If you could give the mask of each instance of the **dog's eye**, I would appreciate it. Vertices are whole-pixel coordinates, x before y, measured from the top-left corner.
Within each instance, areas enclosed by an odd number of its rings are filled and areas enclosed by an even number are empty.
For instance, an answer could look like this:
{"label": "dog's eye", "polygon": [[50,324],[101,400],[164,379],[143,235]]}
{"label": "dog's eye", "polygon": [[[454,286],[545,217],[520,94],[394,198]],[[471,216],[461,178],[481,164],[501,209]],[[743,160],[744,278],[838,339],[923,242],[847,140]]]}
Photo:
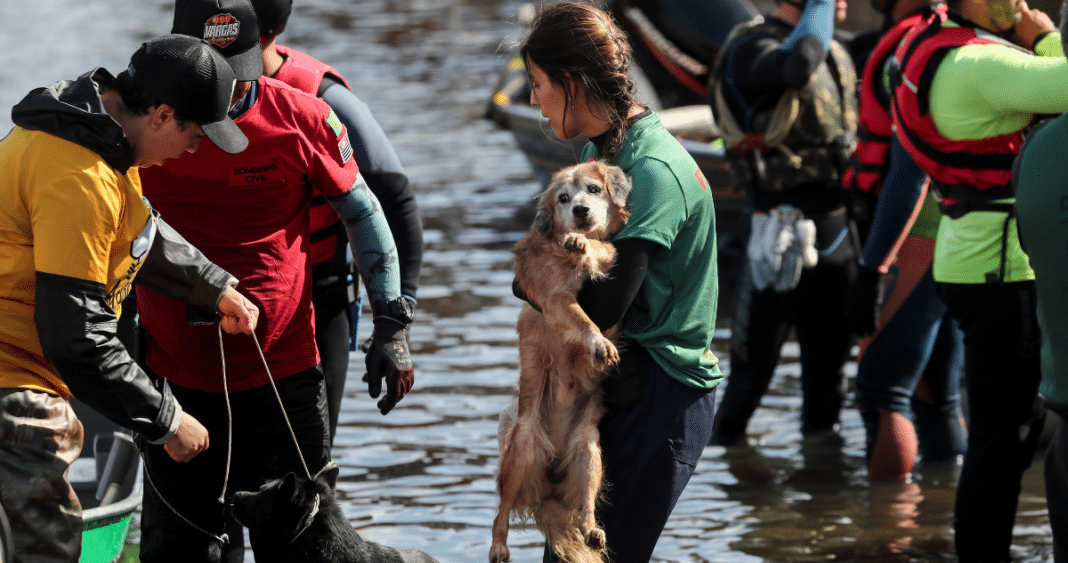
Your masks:
{"label": "dog's eye", "polygon": [[568,194],[566,193],[560,193],[558,196],[558,202],[561,204],[565,204],[569,202],[570,198]]}
{"label": "dog's eye", "polygon": [[599,194],[601,191],[601,187],[595,184],[588,184],[586,187],[587,192],[591,194]]}

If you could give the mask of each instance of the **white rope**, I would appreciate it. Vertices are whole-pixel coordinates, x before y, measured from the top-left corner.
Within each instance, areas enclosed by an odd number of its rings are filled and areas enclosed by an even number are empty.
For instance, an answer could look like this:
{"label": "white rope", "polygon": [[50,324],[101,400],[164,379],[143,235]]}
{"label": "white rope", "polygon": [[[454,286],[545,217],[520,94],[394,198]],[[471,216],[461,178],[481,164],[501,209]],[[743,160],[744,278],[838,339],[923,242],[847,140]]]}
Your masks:
{"label": "white rope", "polygon": [[224,396],[227,409],[228,419],[228,430],[227,449],[226,466],[223,487],[218,500],[220,504],[225,504],[225,494],[228,484],[228,479],[232,456],[232,426],[233,426],[231,405],[229,399],[227,382],[226,365],[223,341],[222,323],[220,321],[218,330],[222,369],[222,376],[224,391]]}
{"label": "white rope", "polygon": [[313,478],[309,471],[300,448],[299,444],[286,413],[282,400],[275,384],[267,362],[264,356],[262,349],[254,332],[253,331],[252,335],[263,363],[273,390],[280,406],[285,421],[297,450],[298,456],[309,480],[312,480]]}
{"label": "white rope", "polygon": [[[226,465],[222,490],[218,499],[219,504],[225,504],[225,498],[232,458],[232,438],[233,416],[228,391],[225,354],[223,340],[222,323],[219,323],[219,339],[225,403],[227,408],[228,428]],[[309,480],[313,479],[307,466],[299,446],[299,442],[292,428],[279,393],[257,337],[253,331],[252,335],[273,390],[282,412],[283,417],[297,450],[298,456]],[[153,481],[146,465],[144,474],[159,500],[176,515],[194,529],[203,533],[225,545],[229,543],[228,534],[216,535],[200,527],[188,519],[175,509],[162,495]]]}

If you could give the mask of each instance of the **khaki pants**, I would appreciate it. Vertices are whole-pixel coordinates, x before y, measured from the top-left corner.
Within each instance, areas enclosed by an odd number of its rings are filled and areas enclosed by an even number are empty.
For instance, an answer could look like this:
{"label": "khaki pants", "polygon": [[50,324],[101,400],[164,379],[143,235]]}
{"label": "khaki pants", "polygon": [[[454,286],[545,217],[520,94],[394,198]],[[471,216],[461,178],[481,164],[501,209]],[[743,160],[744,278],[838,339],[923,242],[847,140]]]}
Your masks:
{"label": "khaki pants", "polygon": [[68,402],[62,398],[41,392],[17,389],[0,389],[0,505],[8,516],[14,538],[14,562],[19,563],[76,563],[81,551],[82,508],[67,478],[67,470],[81,452],[84,428]]}

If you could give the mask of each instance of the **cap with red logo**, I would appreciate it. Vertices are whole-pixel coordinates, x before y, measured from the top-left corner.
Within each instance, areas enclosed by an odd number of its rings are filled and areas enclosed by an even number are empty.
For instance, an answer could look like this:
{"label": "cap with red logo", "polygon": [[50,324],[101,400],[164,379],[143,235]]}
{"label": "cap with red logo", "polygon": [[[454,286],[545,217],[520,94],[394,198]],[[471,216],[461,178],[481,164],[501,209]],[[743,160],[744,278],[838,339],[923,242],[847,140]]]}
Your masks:
{"label": "cap with red logo", "polygon": [[239,81],[255,81],[263,72],[263,68],[256,14],[248,0],[176,0],[172,33],[188,35],[202,38],[217,48],[231,65]]}

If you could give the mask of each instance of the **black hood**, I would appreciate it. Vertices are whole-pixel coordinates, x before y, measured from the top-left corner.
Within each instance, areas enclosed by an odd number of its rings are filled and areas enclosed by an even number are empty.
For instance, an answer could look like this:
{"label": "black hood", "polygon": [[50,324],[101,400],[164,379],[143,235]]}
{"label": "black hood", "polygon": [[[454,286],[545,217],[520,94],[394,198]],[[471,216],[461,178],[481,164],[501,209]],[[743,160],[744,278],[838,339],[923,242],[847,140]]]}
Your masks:
{"label": "black hood", "polygon": [[12,120],[15,125],[28,129],[48,133],[86,148],[98,154],[111,166],[123,174],[134,164],[133,151],[121,127],[105,110],[99,94],[99,85],[110,83],[115,78],[104,68],[98,68],[75,79],[57,82],[47,87],[34,89],[12,109]]}

